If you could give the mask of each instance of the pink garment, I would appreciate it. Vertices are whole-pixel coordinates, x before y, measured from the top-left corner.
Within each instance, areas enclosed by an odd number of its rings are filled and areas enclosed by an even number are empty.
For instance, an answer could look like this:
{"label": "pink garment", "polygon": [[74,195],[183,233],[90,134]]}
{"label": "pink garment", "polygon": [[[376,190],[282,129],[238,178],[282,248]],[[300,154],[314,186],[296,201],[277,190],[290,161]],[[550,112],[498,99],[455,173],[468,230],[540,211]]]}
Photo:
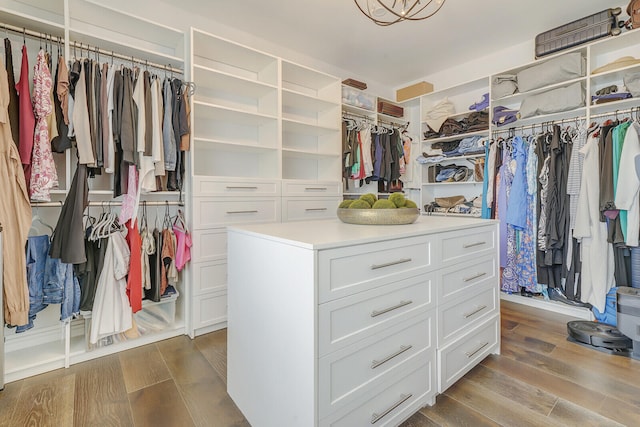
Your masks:
{"label": "pink garment", "polygon": [[20,134],[18,145],[21,162],[23,166],[27,188],[30,188],[29,183],[31,176],[31,159],[34,139],[35,119],[31,100],[29,82],[29,70],[28,57],[26,45],[22,46],[22,60],[19,80],[16,84],[16,89],[19,96],[19,126]]}
{"label": "pink garment", "polygon": [[175,262],[177,270],[181,271],[189,260],[191,259],[190,249],[192,246],[192,240],[189,231],[174,223],[173,229],[176,239],[176,247]]}
{"label": "pink garment", "polygon": [[52,78],[45,57],[45,51],[41,49],[38,54],[34,68],[33,87],[33,103],[36,122],[31,163],[32,165],[29,192],[32,201],[44,202],[51,201],[50,190],[58,185],[58,180],[56,168],[51,149],[47,117],[53,112],[53,107],[51,95],[52,85]]}
{"label": "pink garment", "polygon": [[124,195],[119,216],[119,220],[122,225],[136,216],[136,208],[138,196],[138,172],[135,165],[129,165],[128,176],[128,192]]}

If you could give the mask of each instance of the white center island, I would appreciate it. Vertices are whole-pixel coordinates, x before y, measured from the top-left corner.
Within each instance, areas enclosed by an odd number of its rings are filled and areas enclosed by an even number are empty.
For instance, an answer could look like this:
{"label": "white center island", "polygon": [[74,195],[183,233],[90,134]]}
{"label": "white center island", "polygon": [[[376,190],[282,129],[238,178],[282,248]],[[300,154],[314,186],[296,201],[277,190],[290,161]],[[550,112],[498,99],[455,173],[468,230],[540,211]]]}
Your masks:
{"label": "white center island", "polygon": [[433,404],[437,394],[444,391],[491,352],[498,353],[500,348],[498,230],[498,221],[454,217],[422,216],[413,224],[389,226],[345,224],[336,219],[316,221],[234,226],[228,228],[228,393],[253,427],[376,426],[394,426],[400,424],[423,406]]}

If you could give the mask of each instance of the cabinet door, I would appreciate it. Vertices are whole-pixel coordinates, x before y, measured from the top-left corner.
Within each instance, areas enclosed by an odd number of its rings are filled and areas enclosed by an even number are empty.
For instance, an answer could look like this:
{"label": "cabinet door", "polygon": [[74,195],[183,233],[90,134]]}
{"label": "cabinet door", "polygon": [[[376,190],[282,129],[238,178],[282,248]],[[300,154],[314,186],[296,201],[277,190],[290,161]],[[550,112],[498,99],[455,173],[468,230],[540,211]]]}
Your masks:
{"label": "cabinet door", "polygon": [[337,214],[336,208],[342,200],[339,198],[304,198],[286,197],[282,199],[282,222],[291,221],[310,220],[335,218]]}
{"label": "cabinet door", "polygon": [[194,229],[205,229],[235,224],[248,223],[279,222],[281,217],[281,204],[278,198],[249,198],[245,200],[236,198],[207,198],[195,197],[193,201],[194,213]]}

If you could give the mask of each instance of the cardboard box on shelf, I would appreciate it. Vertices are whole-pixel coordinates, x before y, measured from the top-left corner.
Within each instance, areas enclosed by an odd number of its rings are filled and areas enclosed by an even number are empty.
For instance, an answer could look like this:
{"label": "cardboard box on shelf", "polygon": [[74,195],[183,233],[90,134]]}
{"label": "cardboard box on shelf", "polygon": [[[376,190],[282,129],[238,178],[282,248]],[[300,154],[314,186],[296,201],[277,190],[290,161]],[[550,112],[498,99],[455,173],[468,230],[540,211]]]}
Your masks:
{"label": "cardboard box on shelf", "polygon": [[419,96],[432,92],[433,92],[433,84],[424,81],[399,89],[396,92],[396,102],[400,102]]}

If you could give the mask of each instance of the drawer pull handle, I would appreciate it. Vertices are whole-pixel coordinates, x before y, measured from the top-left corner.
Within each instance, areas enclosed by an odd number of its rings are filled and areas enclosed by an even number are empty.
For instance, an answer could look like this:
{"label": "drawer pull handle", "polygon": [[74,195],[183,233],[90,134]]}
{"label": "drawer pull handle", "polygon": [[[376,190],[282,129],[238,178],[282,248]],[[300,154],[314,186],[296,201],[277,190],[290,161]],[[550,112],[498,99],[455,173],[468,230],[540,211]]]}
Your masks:
{"label": "drawer pull handle", "polygon": [[326,208],[306,208],[305,211],[325,211],[328,209]]}
{"label": "drawer pull handle", "polygon": [[246,210],[242,211],[228,211],[225,213],[230,214],[244,214],[257,213],[260,211],[256,210]]}
{"label": "drawer pull handle", "polygon": [[470,358],[472,357],[484,348],[490,343],[486,342],[485,343],[478,347],[478,348],[471,352],[467,352],[464,354],[468,357],[466,358]]}
{"label": "drawer pull handle", "polygon": [[474,275],[463,279],[464,282],[467,282],[483,276],[487,274],[486,272],[481,272]]}
{"label": "drawer pull handle", "polygon": [[412,348],[412,345],[402,345],[399,350],[385,357],[381,360],[380,361],[374,360],[372,361],[371,365],[371,369],[374,369],[378,367],[396,357],[407,351]]}
{"label": "drawer pull handle", "polygon": [[463,248],[469,248],[486,244],[486,242],[485,241],[481,241],[479,242],[467,243],[463,244]]}
{"label": "drawer pull handle", "polygon": [[387,415],[406,401],[412,397],[412,396],[411,392],[410,394],[402,394],[400,397],[399,401],[398,401],[382,412],[381,414],[373,413],[371,419],[371,424],[374,424],[381,420],[381,419]]}
{"label": "drawer pull handle", "polygon": [[326,191],[327,189],[327,187],[307,187],[306,186],[305,191]]}
{"label": "drawer pull handle", "polygon": [[237,189],[258,190],[257,189],[259,188],[256,186],[226,186],[226,188],[230,190]]}
{"label": "drawer pull handle", "polygon": [[468,318],[487,308],[487,306],[486,305],[482,305],[470,313],[464,314],[464,318]]}
{"label": "drawer pull handle", "polygon": [[372,317],[376,317],[378,316],[394,310],[405,306],[410,304],[414,301],[411,300],[407,300],[409,301],[401,301],[397,304],[393,306],[380,310],[376,310],[372,311],[370,316]]}
{"label": "drawer pull handle", "polygon": [[371,265],[370,270],[374,270],[391,266],[404,263],[410,262],[413,260],[410,258],[404,258],[402,259],[382,264],[379,264]]}

